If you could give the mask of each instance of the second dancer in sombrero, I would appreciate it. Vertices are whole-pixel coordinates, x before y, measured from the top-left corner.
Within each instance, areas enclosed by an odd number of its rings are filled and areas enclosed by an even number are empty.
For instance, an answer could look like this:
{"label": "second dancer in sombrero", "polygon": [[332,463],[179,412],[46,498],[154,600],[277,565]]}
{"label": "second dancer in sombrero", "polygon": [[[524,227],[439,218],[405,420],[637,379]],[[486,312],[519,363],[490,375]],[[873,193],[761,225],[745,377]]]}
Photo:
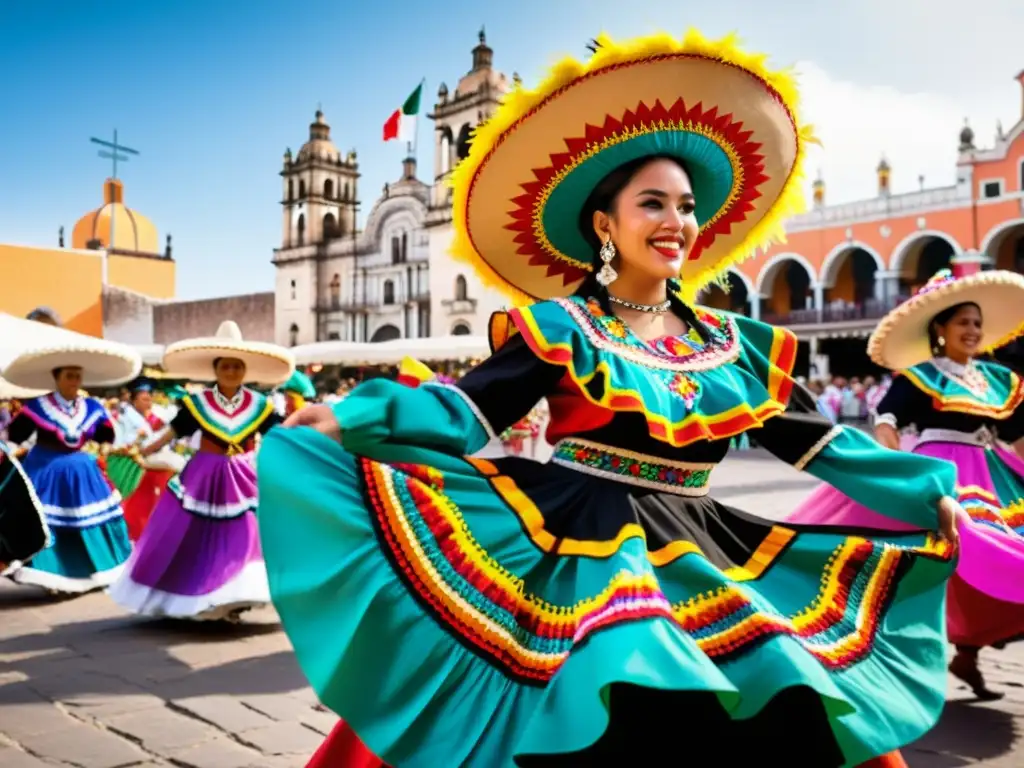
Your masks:
{"label": "second dancer in sombrero", "polygon": [[[686,732],[685,761],[701,765],[700,749],[723,765],[758,764],[771,757],[818,767],[856,765],[915,739],[934,724],[944,700],[942,609],[958,515],[952,464],[885,450],[859,431],[832,427],[792,378],[797,339],[788,331],[686,303],[699,288],[770,237],[801,200],[799,165],[806,136],[798,126],[793,81],[727,42],[712,43],[693,33],[681,42],[665,36],[618,45],[605,38],[589,63],[563,62],[537,91],[515,90],[479,130],[454,182],[455,250],[489,282],[522,299],[546,299],[492,318],[493,356],[452,386],[371,380],[332,408],[312,405],[290,420],[306,427],[269,432],[258,460],[261,532],[273,599],[302,667],[317,692],[387,764],[406,767],[600,764],[603,760],[665,763]],[[866,538],[853,531],[774,526],[712,500],[708,484],[732,437],[749,430],[781,459],[836,485],[869,506],[920,530]],[[555,458],[546,465],[513,457],[487,461],[470,456],[546,396]]]}

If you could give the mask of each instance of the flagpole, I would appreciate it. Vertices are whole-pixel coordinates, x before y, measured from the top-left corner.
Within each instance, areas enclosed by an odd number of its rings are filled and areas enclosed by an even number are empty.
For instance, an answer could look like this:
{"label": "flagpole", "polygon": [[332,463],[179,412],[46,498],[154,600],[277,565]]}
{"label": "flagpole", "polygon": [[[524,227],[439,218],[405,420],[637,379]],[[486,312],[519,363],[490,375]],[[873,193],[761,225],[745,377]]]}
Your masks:
{"label": "flagpole", "polygon": [[[418,137],[420,126],[419,114],[421,111],[423,94],[421,89],[420,100],[420,107],[417,111],[412,139],[408,148],[409,152],[409,156],[418,162]],[[420,90],[425,84],[426,78],[424,77],[418,87]]]}

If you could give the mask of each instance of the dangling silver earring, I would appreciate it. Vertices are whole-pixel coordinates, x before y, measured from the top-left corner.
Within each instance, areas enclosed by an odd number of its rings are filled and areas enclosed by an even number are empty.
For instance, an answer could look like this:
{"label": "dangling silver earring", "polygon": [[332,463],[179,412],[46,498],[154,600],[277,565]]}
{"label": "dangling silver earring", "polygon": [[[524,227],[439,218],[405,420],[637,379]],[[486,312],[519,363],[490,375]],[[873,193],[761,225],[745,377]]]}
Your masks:
{"label": "dangling silver earring", "polygon": [[940,348],[944,348],[946,345],[946,341],[944,337],[940,335],[937,339],[937,343]]}
{"label": "dangling silver earring", "polygon": [[610,265],[616,254],[616,248],[610,238],[601,247],[599,254],[603,265],[599,271],[596,278],[599,284],[606,287],[617,279],[619,273]]}
{"label": "dangling silver earring", "polygon": [[946,341],[944,337],[940,335],[936,339],[936,345],[932,351],[935,356],[940,355],[945,347]]}

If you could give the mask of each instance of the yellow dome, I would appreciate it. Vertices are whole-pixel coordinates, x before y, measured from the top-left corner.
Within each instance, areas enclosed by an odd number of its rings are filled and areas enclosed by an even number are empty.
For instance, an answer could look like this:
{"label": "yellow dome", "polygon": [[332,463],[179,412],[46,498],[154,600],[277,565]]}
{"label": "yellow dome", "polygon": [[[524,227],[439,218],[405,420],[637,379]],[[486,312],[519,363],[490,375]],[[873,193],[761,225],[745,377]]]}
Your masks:
{"label": "yellow dome", "polygon": [[82,249],[110,247],[110,230],[113,223],[114,235],[113,249],[121,251],[160,254],[157,228],[149,219],[123,204],[123,185],[120,180],[107,179],[104,185],[104,205],[82,217],[75,225],[72,234],[72,248]]}

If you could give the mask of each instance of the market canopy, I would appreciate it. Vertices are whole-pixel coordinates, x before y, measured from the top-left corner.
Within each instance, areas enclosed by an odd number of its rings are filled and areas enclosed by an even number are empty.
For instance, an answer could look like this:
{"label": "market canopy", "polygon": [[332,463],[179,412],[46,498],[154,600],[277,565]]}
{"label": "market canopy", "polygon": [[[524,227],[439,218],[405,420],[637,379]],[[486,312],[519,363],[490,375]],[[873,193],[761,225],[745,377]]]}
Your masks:
{"label": "market canopy", "polygon": [[328,341],[296,346],[291,349],[298,365],[318,364],[355,366],[374,365],[397,365],[404,357],[412,357],[421,361],[432,361],[477,359],[487,357],[490,353],[489,343],[485,337],[461,335],[405,339],[396,339],[384,342],[368,342]]}

